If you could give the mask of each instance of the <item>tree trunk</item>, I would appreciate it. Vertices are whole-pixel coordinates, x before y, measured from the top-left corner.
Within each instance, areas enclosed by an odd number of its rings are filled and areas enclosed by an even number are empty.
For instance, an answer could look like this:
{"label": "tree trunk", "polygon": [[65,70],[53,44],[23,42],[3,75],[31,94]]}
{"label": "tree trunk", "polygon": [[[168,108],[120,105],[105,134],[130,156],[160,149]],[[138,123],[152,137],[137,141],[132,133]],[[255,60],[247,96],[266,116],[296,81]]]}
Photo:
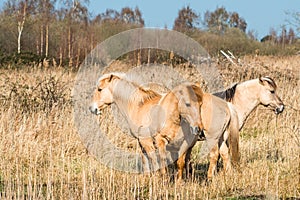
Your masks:
{"label": "tree trunk", "polygon": [[40,51],[39,43],[39,39],[37,37],[36,42],[36,54],[39,55],[39,49]]}
{"label": "tree trunk", "polygon": [[76,64],[76,68],[78,68],[80,63],[80,59],[81,49],[82,48],[78,47],[77,54]]}
{"label": "tree trunk", "polygon": [[60,48],[59,52],[60,50],[59,57],[59,67],[61,67],[63,62],[63,54],[62,50],[63,52],[62,47],[60,47]]}
{"label": "tree trunk", "polygon": [[41,25],[40,30],[40,37],[41,35],[40,40],[41,40],[40,45],[40,55],[43,56],[43,52],[44,42],[44,32],[43,27],[45,26]]}
{"label": "tree trunk", "polygon": [[71,28],[69,25],[68,36],[68,53],[69,63],[69,67],[72,67],[73,63],[72,52],[72,43],[71,39],[72,40]]}
{"label": "tree trunk", "polygon": [[46,27],[46,39],[45,44],[46,42],[45,46],[46,44],[45,49],[45,56],[48,57],[49,45],[49,24],[47,24]]}
{"label": "tree trunk", "polygon": [[20,21],[18,21],[18,51],[17,49],[19,55],[20,52],[21,54],[21,37],[23,30],[26,17],[27,11],[27,1],[25,1],[24,4],[23,10],[22,17]]}
{"label": "tree trunk", "polygon": [[20,22],[18,24],[18,54],[22,53],[21,52],[21,37],[23,29],[24,21]]}

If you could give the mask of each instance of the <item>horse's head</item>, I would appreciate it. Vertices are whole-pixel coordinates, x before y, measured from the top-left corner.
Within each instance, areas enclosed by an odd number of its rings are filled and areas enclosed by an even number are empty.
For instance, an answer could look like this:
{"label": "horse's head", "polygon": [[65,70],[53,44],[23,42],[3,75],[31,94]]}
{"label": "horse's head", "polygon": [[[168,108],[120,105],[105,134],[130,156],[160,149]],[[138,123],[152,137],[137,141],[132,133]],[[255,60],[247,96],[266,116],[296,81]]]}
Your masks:
{"label": "horse's head", "polygon": [[203,93],[203,92],[200,87],[194,84],[189,83],[185,83],[176,87],[173,91],[177,97],[179,101],[178,104],[179,111],[181,116],[187,120],[191,127],[193,134],[198,134],[203,130],[203,126],[201,118],[201,111],[200,113],[202,103]]}
{"label": "horse's head", "polygon": [[92,102],[89,108],[90,111],[94,114],[98,115],[100,114],[102,109],[103,109],[112,103],[113,103],[114,99],[113,98],[113,92],[115,80],[120,78],[116,75],[111,73],[110,74],[106,74],[100,77],[100,78],[97,82],[96,88],[94,91],[92,99]]}
{"label": "horse's head", "polygon": [[264,106],[268,106],[274,109],[275,114],[278,114],[284,111],[284,105],[282,101],[278,96],[276,93],[276,91],[277,87],[273,79],[267,76],[265,77],[263,77],[259,78],[259,99],[260,103],[264,105]]}

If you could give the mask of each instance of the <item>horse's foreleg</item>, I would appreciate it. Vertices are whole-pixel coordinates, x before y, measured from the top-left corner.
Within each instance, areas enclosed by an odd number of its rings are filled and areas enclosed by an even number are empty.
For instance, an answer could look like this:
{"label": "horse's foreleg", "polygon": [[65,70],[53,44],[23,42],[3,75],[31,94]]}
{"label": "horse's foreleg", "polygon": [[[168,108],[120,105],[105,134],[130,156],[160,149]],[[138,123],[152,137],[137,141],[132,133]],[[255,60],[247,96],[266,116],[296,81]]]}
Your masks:
{"label": "horse's foreleg", "polygon": [[167,140],[159,134],[155,137],[155,139],[156,145],[159,151],[159,155],[160,159],[159,158],[160,166],[160,170],[161,174],[165,175],[167,172],[167,165],[166,150]]}
{"label": "horse's foreleg", "polygon": [[186,154],[187,156],[186,152],[182,154],[178,159],[176,163],[177,165],[178,170],[177,177],[177,181],[180,182],[182,181],[183,177],[183,171],[186,165]]}
{"label": "horse's foreleg", "polygon": [[210,181],[214,175],[214,173],[215,173],[218,160],[219,154],[219,149],[218,144],[215,144],[215,145],[211,150],[209,155],[210,159],[209,167],[207,176]]}
{"label": "horse's foreleg", "polygon": [[142,165],[143,169],[143,173],[149,173],[151,172],[149,158],[147,155],[146,151],[141,147],[142,151],[141,150]]}
{"label": "horse's foreleg", "polygon": [[157,163],[157,159],[155,149],[153,142],[153,140],[150,136],[149,138],[139,138],[139,143],[142,150],[145,154],[142,155],[144,156],[143,158],[145,162],[144,163],[144,171],[149,170],[149,172],[154,171],[155,171],[159,168]]}

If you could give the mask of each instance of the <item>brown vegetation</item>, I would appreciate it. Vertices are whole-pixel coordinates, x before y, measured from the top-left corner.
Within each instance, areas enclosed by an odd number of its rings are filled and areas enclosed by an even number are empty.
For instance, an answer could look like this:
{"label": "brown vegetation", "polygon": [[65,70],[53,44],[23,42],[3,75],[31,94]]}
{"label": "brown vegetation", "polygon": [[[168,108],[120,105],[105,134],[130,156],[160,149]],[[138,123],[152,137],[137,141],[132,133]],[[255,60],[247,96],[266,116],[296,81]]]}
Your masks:
{"label": "brown vegetation", "polygon": [[[72,85],[76,74],[67,70],[57,68],[49,69],[38,68],[14,70],[6,69],[0,71],[0,159],[0,199],[7,199],[137,199],[271,199],[300,197],[300,181],[299,177],[300,169],[300,110],[299,93],[300,89],[299,68],[300,56],[282,57],[254,57],[248,56],[242,58],[243,66],[235,66],[222,61],[218,68],[227,81],[226,85],[264,75],[274,76],[279,88],[279,94],[286,105],[286,109],[280,116],[275,116],[273,112],[261,106],[251,115],[242,132],[240,141],[241,153],[241,164],[240,169],[226,176],[220,171],[210,184],[206,184],[205,180],[208,162],[205,156],[199,154],[202,143],[196,145],[193,152],[193,175],[182,185],[177,185],[173,180],[163,180],[158,176],[138,175],[115,171],[102,165],[91,155],[87,152],[73,125],[73,115],[71,96]],[[113,142],[120,142],[111,133],[122,135],[119,130],[110,125],[112,118],[107,117],[103,126],[107,126],[108,134]],[[130,138],[128,138],[129,143],[120,146],[124,148],[135,148],[135,143],[130,144]],[[188,68],[176,66],[183,73],[188,72]],[[192,73],[185,73],[192,80],[196,79]],[[123,64],[123,71],[127,67]]]}
{"label": "brown vegetation", "polygon": [[[144,27],[144,21],[142,13],[138,7],[134,8],[125,7],[120,10],[107,9],[104,13],[99,13],[95,16],[90,16],[87,0],[65,0],[63,4],[57,0],[5,0],[0,11],[0,67],[19,67],[19,64],[24,64],[41,63],[44,61],[60,66],[79,67],[86,55],[100,43],[111,36],[126,30],[137,28]],[[258,52],[261,55],[294,55],[300,51],[300,42],[293,28],[299,28],[299,21],[295,16],[295,21],[287,32],[284,26],[279,34],[273,29],[260,43],[256,37],[253,30],[247,30],[247,22],[236,12],[227,11],[224,7],[217,8],[215,11],[208,11],[203,14],[203,21],[201,24],[200,15],[194,10],[188,6],[178,10],[178,15],[174,22],[173,30],[177,30],[186,34],[201,44],[211,55],[216,56],[220,49],[229,49],[240,55],[254,54]]]}

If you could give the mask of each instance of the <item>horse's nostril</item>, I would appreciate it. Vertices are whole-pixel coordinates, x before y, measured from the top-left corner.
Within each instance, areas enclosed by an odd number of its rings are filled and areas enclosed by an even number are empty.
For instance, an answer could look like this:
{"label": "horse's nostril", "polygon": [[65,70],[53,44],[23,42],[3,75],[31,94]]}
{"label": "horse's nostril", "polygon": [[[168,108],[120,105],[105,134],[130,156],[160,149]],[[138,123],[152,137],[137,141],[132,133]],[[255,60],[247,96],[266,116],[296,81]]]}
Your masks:
{"label": "horse's nostril", "polygon": [[283,112],[284,108],[284,105],[281,105],[275,109],[275,114],[279,114]]}
{"label": "horse's nostril", "polygon": [[91,113],[96,114],[99,112],[97,107],[91,106],[90,105],[89,109]]}

